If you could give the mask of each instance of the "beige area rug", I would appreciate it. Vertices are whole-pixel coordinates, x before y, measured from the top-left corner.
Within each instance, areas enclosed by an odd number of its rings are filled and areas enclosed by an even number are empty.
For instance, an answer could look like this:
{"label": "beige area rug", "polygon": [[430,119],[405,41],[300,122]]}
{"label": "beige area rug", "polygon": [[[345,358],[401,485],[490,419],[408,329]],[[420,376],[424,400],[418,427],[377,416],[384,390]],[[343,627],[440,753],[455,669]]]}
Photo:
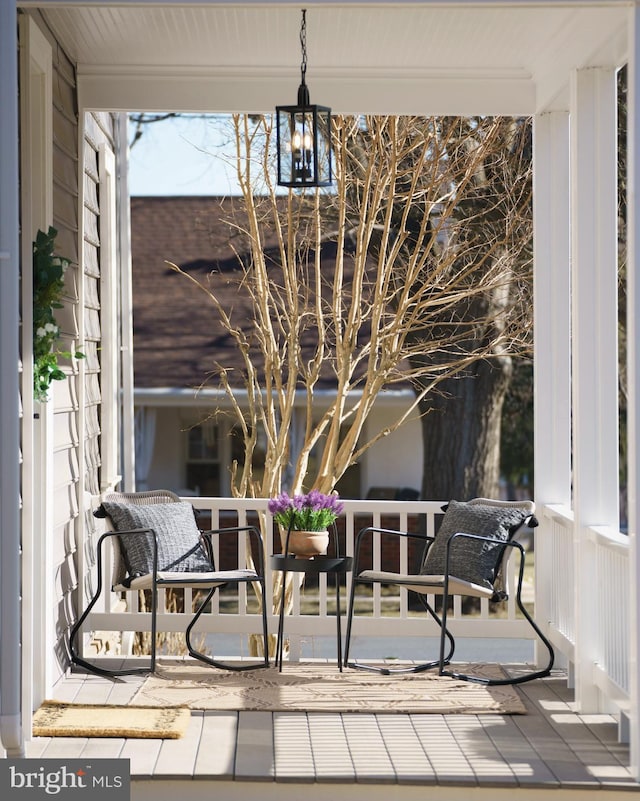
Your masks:
{"label": "beige area rug", "polygon": [[191,713],[188,707],[173,705],[170,709],[157,706],[124,706],[75,704],[49,700],[44,702],[34,714],[33,723],[33,736],[62,737],[113,737],[175,739],[182,737],[186,731],[190,721]]}
{"label": "beige area rug", "polygon": [[[375,713],[403,713],[526,714],[526,709],[516,689],[511,686],[488,686],[439,676],[433,671],[421,673],[385,676],[367,671],[348,669],[341,673],[334,663],[285,663],[282,674],[274,667],[241,672],[233,672],[188,664],[160,666],[155,674],[148,677],[135,695],[134,702],[165,707],[184,705],[197,710],[362,712]],[[498,665],[468,665],[469,670],[489,677],[503,677],[504,673]]]}

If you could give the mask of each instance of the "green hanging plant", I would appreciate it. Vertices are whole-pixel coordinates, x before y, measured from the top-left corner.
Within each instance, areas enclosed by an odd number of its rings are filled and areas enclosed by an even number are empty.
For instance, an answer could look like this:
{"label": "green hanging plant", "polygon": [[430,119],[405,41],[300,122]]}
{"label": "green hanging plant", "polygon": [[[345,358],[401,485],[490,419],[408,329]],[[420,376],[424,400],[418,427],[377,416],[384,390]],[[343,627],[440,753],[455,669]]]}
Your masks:
{"label": "green hanging plant", "polygon": [[33,247],[33,344],[34,366],[34,398],[41,401],[47,399],[49,388],[53,380],[64,380],[67,376],[58,365],[58,358],[84,358],[84,354],[78,351],[73,353],[56,348],[60,330],[55,318],[54,310],[62,307],[61,298],[64,286],[64,274],[71,261],[65,258],[55,255],[55,241],[58,231],[50,226],[48,232],[38,231]]}

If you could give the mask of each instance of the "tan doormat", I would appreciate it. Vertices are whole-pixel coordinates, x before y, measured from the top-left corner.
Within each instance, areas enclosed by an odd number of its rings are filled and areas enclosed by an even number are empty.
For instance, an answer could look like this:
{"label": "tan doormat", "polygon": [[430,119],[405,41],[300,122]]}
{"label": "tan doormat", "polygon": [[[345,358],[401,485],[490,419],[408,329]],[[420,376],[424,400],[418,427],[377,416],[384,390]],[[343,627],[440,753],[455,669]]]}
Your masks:
{"label": "tan doormat", "polygon": [[33,723],[33,735],[43,737],[110,737],[176,739],[184,735],[189,724],[191,715],[189,708],[182,706],[167,708],[133,705],[123,706],[107,705],[77,704],[46,700],[34,714]]}
{"label": "tan doormat", "polygon": [[[361,670],[347,669],[341,673],[334,663],[286,663],[281,674],[275,667],[239,672],[226,671],[188,663],[158,667],[155,675],[148,676],[135,696],[135,702],[165,707],[186,704],[192,709],[207,710],[235,710],[402,713],[526,714],[526,709],[516,689],[511,686],[489,686],[438,676],[436,671],[386,676]],[[490,677],[505,677],[498,665],[464,665],[471,672]]]}

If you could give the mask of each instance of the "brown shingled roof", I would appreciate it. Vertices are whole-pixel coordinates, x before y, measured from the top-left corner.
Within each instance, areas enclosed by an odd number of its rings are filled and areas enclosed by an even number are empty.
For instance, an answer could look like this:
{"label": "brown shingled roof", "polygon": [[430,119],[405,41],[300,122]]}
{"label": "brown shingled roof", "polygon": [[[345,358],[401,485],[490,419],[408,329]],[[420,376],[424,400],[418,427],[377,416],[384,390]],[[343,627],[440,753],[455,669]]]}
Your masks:
{"label": "brown shingled roof", "polygon": [[[214,281],[216,294],[223,300],[227,309],[233,308],[235,319],[243,322],[248,332],[251,328],[251,306],[246,297],[238,293],[234,281],[225,281],[225,274],[237,277],[238,257],[247,256],[247,243],[227,222],[233,214],[241,214],[242,198],[188,196],[184,197],[135,197],[131,199],[131,215],[135,384],[137,388],[195,388],[207,381],[218,362],[229,368],[241,368],[241,360],[235,342],[218,321],[217,313],[210,299],[189,280],[171,269],[164,261],[171,261],[203,281]],[[324,387],[334,386],[328,362],[327,372],[322,381]],[[327,258],[335,262],[335,245],[327,244]],[[267,252],[277,253],[275,241],[265,243]],[[208,386],[217,387],[217,379],[211,379]],[[237,386],[243,385],[239,372]]]}
{"label": "brown shingled roof", "polygon": [[212,306],[190,281],[173,271],[164,261],[171,261],[203,277],[212,268],[214,261],[231,259],[233,255],[225,226],[212,224],[222,217],[221,199],[209,197],[133,197],[131,201],[131,228],[135,386],[144,388],[200,386],[213,367],[212,353],[231,349],[223,331],[216,323]]}

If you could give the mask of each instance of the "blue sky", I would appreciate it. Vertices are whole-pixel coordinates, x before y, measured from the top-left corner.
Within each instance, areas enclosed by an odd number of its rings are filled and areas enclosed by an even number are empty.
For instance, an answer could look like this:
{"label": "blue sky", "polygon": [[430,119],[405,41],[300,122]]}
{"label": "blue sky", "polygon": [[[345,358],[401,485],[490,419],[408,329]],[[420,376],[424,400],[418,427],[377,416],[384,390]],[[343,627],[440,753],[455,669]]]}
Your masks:
{"label": "blue sky", "polygon": [[129,176],[131,196],[152,195],[221,195],[238,194],[233,168],[228,165],[228,155],[234,152],[233,143],[229,146],[229,137],[219,119],[204,119],[198,116],[185,116],[146,125],[142,136],[131,149]]}

